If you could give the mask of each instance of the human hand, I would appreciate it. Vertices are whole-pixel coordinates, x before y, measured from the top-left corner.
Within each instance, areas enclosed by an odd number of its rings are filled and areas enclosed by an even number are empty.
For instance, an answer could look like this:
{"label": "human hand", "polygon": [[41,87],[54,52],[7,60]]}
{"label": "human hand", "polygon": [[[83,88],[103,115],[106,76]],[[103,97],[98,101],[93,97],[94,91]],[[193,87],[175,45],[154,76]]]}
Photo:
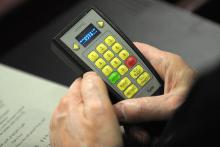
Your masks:
{"label": "human hand", "polygon": [[[157,96],[145,97],[134,99],[127,99],[115,104],[115,110],[119,120],[122,122],[132,123],[141,122],[164,120],[170,117],[175,111],[184,101],[187,93],[191,86],[191,85],[195,78],[196,73],[193,69],[186,64],[180,56],[164,51],[158,49],[143,43],[136,42],[135,44],[140,51],[144,56],[152,65],[158,73],[164,82],[164,94]],[[141,138],[142,141],[145,142],[143,136],[149,140],[149,136],[141,130],[135,127],[134,134],[139,131],[141,135],[135,135],[137,139]]]}
{"label": "human hand", "polygon": [[66,96],[63,97],[59,105],[53,114],[51,121],[50,130],[51,146],[54,147],[104,147],[119,147],[123,146],[122,136],[117,119],[110,101],[108,95],[106,87],[103,81],[98,77],[96,73],[92,72],[87,72],[89,73],[84,74],[83,79],[77,79],[71,86]]}

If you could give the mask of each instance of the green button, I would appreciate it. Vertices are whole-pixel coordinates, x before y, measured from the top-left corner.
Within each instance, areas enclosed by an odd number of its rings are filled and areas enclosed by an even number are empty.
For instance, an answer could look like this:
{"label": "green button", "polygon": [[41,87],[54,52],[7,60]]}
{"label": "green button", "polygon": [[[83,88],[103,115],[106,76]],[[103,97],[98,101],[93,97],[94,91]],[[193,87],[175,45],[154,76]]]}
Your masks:
{"label": "green button", "polygon": [[109,81],[113,84],[115,84],[120,78],[120,76],[118,72],[113,72],[108,78]]}

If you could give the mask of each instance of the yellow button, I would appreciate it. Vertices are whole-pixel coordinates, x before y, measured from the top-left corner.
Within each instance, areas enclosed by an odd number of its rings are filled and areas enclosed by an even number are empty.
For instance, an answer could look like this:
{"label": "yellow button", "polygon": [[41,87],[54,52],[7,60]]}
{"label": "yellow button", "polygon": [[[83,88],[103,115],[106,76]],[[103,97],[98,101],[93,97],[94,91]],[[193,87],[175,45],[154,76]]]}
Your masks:
{"label": "yellow button", "polygon": [[128,98],[130,98],[134,96],[138,91],[138,88],[133,84],[131,85],[124,91],[124,95]]}
{"label": "yellow button", "polygon": [[96,47],[96,49],[97,51],[102,54],[107,50],[107,46],[106,46],[102,43],[100,44]]}
{"label": "yellow button", "polygon": [[98,21],[97,23],[99,27],[99,28],[103,28],[104,26],[104,22],[102,21]]}
{"label": "yellow button", "polygon": [[114,57],[114,54],[109,50],[103,55],[106,60],[109,61]]}
{"label": "yellow button", "polygon": [[139,65],[137,65],[130,73],[131,77],[133,77],[135,79],[143,72],[143,68]]}
{"label": "yellow button", "polygon": [[121,65],[118,69],[118,72],[122,75],[124,75],[128,70],[128,69],[125,65]]}
{"label": "yellow button", "polygon": [[126,77],[124,77],[117,85],[118,88],[122,91],[124,91],[131,83],[131,81]]}
{"label": "yellow button", "polygon": [[129,55],[128,51],[124,50],[123,50],[119,53],[119,57],[123,60],[126,60],[127,59]]}
{"label": "yellow button", "polygon": [[88,54],[88,58],[93,62],[97,60],[99,56],[98,55],[95,51],[92,51],[92,52]]}
{"label": "yellow button", "polygon": [[103,72],[105,76],[109,76],[113,71],[113,69],[108,65],[107,65],[102,69],[102,73]]}
{"label": "yellow button", "polygon": [[121,61],[116,57],[110,62],[113,67],[116,68],[121,64]]}
{"label": "yellow button", "polygon": [[75,43],[73,45],[73,49],[76,50],[80,49],[79,45]]}
{"label": "yellow button", "polygon": [[111,36],[109,36],[104,40],[105,42],[108,46],[112,46],[115,42],[115,38],[114,37],[110,35]]}
{"label": "yellow button", "polygon": [[121,51],[122,47],[121,44],[117,43],[116,43],[112,46],[112,50],[116,53],[119,53],[117,52]]}
{"label": "yellow button", "polygon": [[101,69],[103,67],[107,64],[106,63],[102,58],[99,58],[95,63],[96,66]]}
{"label": "yellow button", "polygon": [[143,86],[149,81],[151,77],[150,76],[147,72],[145,72],[141,75],[140,76],[137,80],[137,83],[142,86]]}

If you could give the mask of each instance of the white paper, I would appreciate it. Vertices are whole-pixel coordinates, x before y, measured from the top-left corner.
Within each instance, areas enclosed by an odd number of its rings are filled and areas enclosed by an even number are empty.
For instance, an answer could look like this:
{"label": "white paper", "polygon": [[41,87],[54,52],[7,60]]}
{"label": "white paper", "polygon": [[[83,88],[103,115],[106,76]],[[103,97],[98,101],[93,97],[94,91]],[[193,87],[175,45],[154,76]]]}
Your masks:
{"label": "white paper", "polygon": [[61,97],[66,94],[67,87],[62,86],[53,82],[19,71],[0,64],[0,147],[46,147],[50,146],[49,139],[49,125],[51,116]]}

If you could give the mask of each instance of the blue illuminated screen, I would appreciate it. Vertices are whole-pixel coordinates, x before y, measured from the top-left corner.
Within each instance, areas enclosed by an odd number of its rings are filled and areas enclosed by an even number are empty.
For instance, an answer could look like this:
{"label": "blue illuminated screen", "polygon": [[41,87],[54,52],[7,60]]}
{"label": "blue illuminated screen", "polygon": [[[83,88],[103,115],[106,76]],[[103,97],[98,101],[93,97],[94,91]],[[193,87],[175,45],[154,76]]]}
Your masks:
{"label": "blue illuminated screen", "polygon": [[79,43],[85,47],[97,37],[100,33],[100,31],[92,24],[88,25],[77,37],[76,35],[76,39],[80,42]]}

